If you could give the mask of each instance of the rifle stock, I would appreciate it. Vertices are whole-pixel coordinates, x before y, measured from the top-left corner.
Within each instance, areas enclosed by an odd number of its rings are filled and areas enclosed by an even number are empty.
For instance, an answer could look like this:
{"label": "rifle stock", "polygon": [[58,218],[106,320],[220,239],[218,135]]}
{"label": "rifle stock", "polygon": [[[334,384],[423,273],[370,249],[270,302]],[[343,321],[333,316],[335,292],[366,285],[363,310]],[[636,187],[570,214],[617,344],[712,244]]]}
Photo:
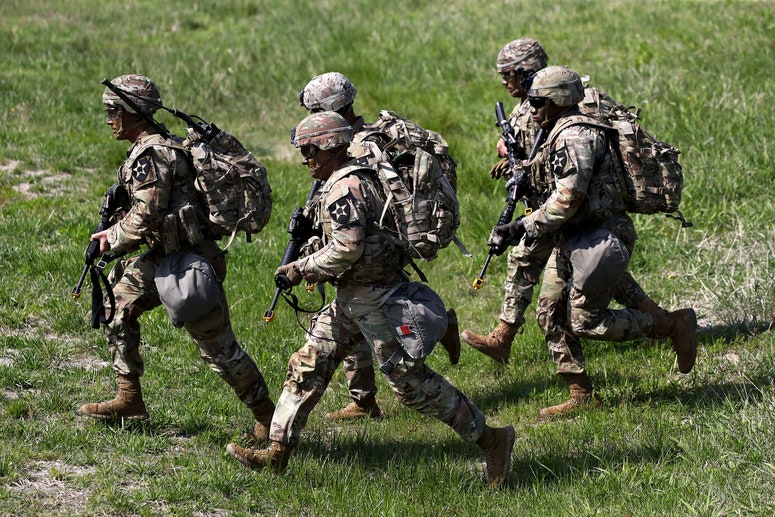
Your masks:
{"label": "rifle stock", "polygon": [[[518,164],[515,133],[513,128],[505,117],[502,102],[496,102],[496,113],[497,125],[502,129],[502,138],[506,144],[509,169],[515,171],[513,176],[507,183],[508,196],[506,200],[506,205],[499,218],[496,226],[501,226],[511,222],[518,200],[526,195],[528,184],[526,172],[523,167],[516,167],[517,162]],[[486,271],[492,258],[495,254],[491,245],[489,252],[477,278],[472,282],[472,288],[479,290],[483,285]],[[526,161],[532,161],[545,136],[545,129],[539,129]]]}
{"label": "rifle stock", "polygon": [[[312,230],[309,223],[303,213],[304,207],[297,207],[294,211],[290,219],[289,226],[287,231],[291,236],[283,254],[279,267],[289,264],[297,259],[301,247],[304,243],[312,234]],[[273,321],[275,308],[282,292],[289,292],[292,288],[292,284],[286,275],[277,275],[275,278],[276,289],[269,308],[264,314],[263,318],[266,323]],[[305,206],[311,202],[323,182],[319,180],[315,180],[312,185],[305,203]]]}

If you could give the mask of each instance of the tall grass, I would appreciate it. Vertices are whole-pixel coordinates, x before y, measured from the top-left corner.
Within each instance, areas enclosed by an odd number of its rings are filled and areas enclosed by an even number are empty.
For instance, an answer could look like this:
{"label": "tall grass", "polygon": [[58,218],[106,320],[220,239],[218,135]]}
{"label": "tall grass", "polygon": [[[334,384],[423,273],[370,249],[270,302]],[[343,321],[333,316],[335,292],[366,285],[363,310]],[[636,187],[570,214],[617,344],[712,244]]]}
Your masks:
{"label": "tall grass", "polygon": [[[447,2],[342,0],[279,2],[262,0],[180,1],[6,0],[0,7],[0,345],[0,515],[440,515],[771,515],[775,507],[773,388],[775,347],[770,329],[775,309],[772,182],[775,79],[772,75],[775,6],[772,2],[502,1],[451,0]],[[570,65],[621,102],[641,106],[645,128],[680,149],[687,182],[682,207],[694,224],[689,230],[662,216],[637,216],[640,238],[631,268],[644,287],[668,309],[696,306],[703,326],[699,361],[692,375],[678,375],[667,344],[585,342],[589,372],[606,403],[602,410],[542,426],[536,419],[539,408],[566,399],[532,315],[504,367],[467,348],[455,368],[437,351],[428,362],[471,397],[496,425],[514,424],[518,434],[508,486],[497,492],[485,487],[481,454],[442,425],[399,406],[381,378],[378,399],[387,416],[382,422],[332,425],[320,416],[348,402],[341,370],[312,417],[284,478],[242,469],[223,449],[250,425],[250,417],[225,384],[202,363],[186,334],[171,327],[163,310],[143,316],[144,390],[152,420],[108,426],[76,418],[72,410],[84,402],[111,397],[115,388],[103,335],[88,328],[88,300],[69,299],[102,196],[123,158],[127,143],[111,141],[100,102],[100,79],[134,71],[154,78],[167,105],[200,115],[237,134],[266,163],[275,195],[274,219],[255,243],[236,242],[231,251],[227,287],[236,334],[263,371],[275,399],[279,395],[290,355],[304,339],[292,310],[281,304],[274,322],[263,326],[260,317],[273,295],[272,275],[287,240],[287,218],[308,191],[308,177],[288,139],[289,129],[307,113],[298,105],[298,92],[313,75],[332,70],[347,74],[359,90],[355,106],[369,121],[387,107],[445,135],[458,162],[463,241],[475,253],[472,261],[451,249],[423,268],[446,302],[456,307],[463,327],[486,332],[497,320],[506,260],[493,260],[483,289],[474,297],[469,286],[482,264],[485,238],[503,206],[504,188],[487,175],[495,156],[494,102],[510,102],[493,67],[497,52],[508,40],[532,35],[544,44],[552,63]],[[159,118],[177,133],[184,129],[177,120],[163,114]]]}

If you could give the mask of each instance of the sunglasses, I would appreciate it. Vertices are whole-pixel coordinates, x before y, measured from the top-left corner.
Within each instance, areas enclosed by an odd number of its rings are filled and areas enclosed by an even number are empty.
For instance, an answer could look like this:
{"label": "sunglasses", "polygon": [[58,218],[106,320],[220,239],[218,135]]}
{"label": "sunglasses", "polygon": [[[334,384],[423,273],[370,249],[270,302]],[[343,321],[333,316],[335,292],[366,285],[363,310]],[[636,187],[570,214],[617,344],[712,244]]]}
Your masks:
{"label": "sunglasses", "polygon": [[544,107],[548,99],[545,97],[537,97],[529,96],[528,98],[528,102],[531,107],[538,109]]}
{"label": "sunglasses", "polygon": [[317,151],[317,148],[313,145],[305,145],[300,147],[300,151],[302,155],[305,159],[313,159]]}

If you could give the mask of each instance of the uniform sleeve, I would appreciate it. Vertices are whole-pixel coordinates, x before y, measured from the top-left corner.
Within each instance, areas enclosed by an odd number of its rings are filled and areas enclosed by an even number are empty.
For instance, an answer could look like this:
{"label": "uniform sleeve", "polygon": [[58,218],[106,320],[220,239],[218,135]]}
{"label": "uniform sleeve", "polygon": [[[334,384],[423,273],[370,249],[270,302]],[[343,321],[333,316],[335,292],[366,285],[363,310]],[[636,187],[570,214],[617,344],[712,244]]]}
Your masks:
{"label": "uniform sleeve", "polygon": [[572,218],[586,197],[590,180],[594,171],[597,149],[605,143],[596,131],[582,126],[573,126],[562,131],[555,141],[552,149],[548,156],[548,162],[542,166],[549,171],[555,182],[554,189],[544,203],[530,215],[525,217],[524,224],[528,234],[534,237],[557,232],[563,224]]}
{"label": "uniform sleeve", "polygon": [[368,214],[365,195],[358,177],[353,174],[338,180],[325,197],[320,200],[321,221],[330,220],[330,234],[324,247],[298,262],[299,269],[303,277],[310,282],[321,282],[338,277],[358,260],[363,254],[367,234]]}
{"label": "uniform sleeve", "polygon": [[163,147],[150,147],[132,163],[129,180],[131,184],[129,189],[132,194],[132,205],[125,216],[108,230],[108,241],[114,254],[119,254],[139,247],[147,236],[161,226],[167,210],[172,184],[175,160],[171,149]]}

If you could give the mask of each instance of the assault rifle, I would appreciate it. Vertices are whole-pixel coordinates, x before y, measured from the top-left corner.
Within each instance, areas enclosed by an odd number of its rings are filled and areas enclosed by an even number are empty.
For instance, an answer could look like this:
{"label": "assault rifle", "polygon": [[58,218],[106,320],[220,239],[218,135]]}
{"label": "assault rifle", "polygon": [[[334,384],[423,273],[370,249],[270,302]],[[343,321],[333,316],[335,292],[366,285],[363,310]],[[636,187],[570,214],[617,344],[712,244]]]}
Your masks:
{"label": "assault rifle", "polygon": [[[517,153],[515,131],[506,118],[502,102],[496,102],[496,124],[502,129],[502,137],[506,145],[509,170],[513,171],[513,175],[506,185],[508,196],[506,200],[506,205],[495,226],[501,226],[511,222],[518,200],[527,195],[528,183],[526,172],[519,162],[519,158]],[[484,276],[491,260],[495,254],[492,246],[491,246],[483,266],[478,276],[471,285],[475,289],[480,289],[484,282]],[[526,161],[531,161],[534,157],[544,138],[545,133],[544,129],[539,129],[532,147]],[[528,208],[525,214],[530,213]]]}
{"label": "assault rifle", "polygon": [[[87,274],[89,272],[93,288],[92,301],[92,327],[97,329],[101,323],[108,323],[112,320],[115,310],[115,300],[112,289],[103,271],[107,264],[117,257],[107,253],[99,257],[100,242],[96,240],[91,240],[85,251],[85,264],[78,281],[70,295],[75,299],[80,297],[82,289]],[[103,203],[99,213],[101,218],[93,233],[99,233],[112,226],[112,218],[119,210],[129,208],[129,198],[126,189],[117,183],[107,189]],[[100,280],[105,287],[110,303],[110,315],[106,318],[103,311],[103,297]]]}
{"label": "assault rifle", "polygon": [[[294,211],[290,219],[289,226],[287,231],[291,236],[284,252],[279,266],[283,266],[295,261],[298,257],[301,247],[314,233],[310,222],[304,215],[304,207],[297,207]],[[274,320],[274,310],[280,297],[283,292],[290,292],[292,288],[292,284],[286,275],[276,275],[275,280],[276,290],[269,308],[264,314],[263,319],[268,323]],[[320,180],[315,180],[312,185],[305,203],[305,206],[309,205],[320,187],[324,183]]]}

